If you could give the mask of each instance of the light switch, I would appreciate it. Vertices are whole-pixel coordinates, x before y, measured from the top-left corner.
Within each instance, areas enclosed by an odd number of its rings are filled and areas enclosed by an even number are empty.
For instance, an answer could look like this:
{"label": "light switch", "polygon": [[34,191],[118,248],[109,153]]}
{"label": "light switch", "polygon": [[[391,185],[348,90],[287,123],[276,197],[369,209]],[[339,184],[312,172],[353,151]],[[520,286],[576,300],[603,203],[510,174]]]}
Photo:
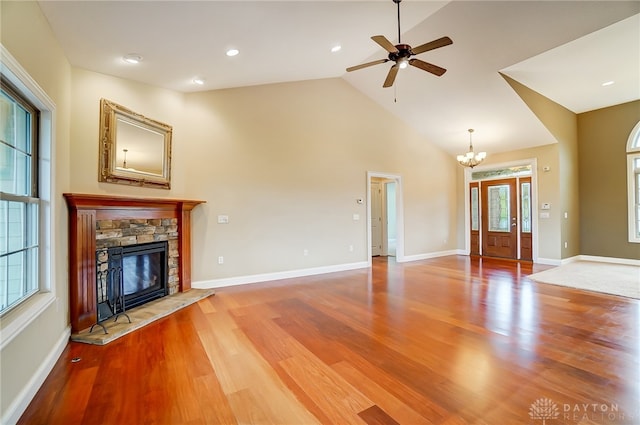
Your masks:
{"label": "light switch", "polygon": [[359,221],[360,219],[360,215],[358,214],[353,214],[353,220],[355,221]]}
{"label": "light switch", "polygon": [[550,213],[548,212],[541,212],[540,214],[540,218],[548,218],[550,217]]}
{"label": "light switch", "polygon": [[226,215],[218,215],[217,218],[217,222],[220,224],[228,224],[229,222],[229,217]]}

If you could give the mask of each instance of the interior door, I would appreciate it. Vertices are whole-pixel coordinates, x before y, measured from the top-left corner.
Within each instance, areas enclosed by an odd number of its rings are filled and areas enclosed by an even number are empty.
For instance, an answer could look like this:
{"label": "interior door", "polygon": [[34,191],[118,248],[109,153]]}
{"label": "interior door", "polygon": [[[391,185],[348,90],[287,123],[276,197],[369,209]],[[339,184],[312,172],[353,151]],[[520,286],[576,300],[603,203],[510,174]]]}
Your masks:
{"label": "interior door", "polygon": [[482,187],[482,255],[487,256],[517,259],[517,249],[518,231],[516,179],[506,179],[483,182]]}
{"label": "interior door", "polygon": [[382,224],[382,191],[381,187],[382,183],[379,181],[371,181],[371,192],[370,196],[371,202],[371,248],[372,256],[378,256],[382,254],[383,229]]}

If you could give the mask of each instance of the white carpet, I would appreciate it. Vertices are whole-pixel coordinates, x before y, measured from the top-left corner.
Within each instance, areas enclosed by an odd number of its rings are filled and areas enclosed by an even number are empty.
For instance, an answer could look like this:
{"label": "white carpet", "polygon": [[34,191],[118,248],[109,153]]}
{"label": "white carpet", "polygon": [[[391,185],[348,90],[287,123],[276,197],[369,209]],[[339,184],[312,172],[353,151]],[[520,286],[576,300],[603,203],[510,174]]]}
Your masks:
{"label": "white carpet", "polygon": [[578,261],[530,275],[529,278],[537,282],[546,283],[599,292],[633,298],[640,299],[640,266],[584,261]]}

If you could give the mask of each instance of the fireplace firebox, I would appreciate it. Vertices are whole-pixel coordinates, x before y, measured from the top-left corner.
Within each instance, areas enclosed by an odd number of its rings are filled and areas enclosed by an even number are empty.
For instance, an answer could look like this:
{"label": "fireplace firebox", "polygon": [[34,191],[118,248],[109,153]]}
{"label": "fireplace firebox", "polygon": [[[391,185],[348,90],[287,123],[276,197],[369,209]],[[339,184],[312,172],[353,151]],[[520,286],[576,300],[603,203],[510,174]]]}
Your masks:
{"label": "fireplace firebox", "polygon": [[121,313],[126,315],[126,310],[141,305],[158,298],[165,297],[168,293],[168,241],[163,241],[149,243],[111,247],[98,250],[96,256],[97,271],[96,275],[97,293],[97,324],[115,316],[115,321]]}

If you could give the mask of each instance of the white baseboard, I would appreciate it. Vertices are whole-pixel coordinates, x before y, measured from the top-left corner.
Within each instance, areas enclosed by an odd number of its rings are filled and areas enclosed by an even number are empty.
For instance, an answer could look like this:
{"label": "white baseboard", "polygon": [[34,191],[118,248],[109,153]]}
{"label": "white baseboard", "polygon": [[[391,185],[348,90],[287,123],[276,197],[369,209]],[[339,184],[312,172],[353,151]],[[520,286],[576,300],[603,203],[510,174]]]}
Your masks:
{"label": "white baseboard", "polygon": [[566,261],[567,260],[551,259],[538,257],[533,263],[545,265],[558,266],[562,264],[562,261]]}
{"label": "white baseboard", "polygon": [[640,260],[620,258],[608,257],[595,256],[583,255],[579,255],[577,260],[583,261],[602,262],[606,263],[619,264],[627,265],[640,266]]}
{"label": "white baseboard", "polygon": [[442,251],[430,253],[421,254],[413,255],[406,255],[400,259],[397,259],[398,262],[408,262],[434,258],[445,256],[456,255],[462,255],[463,250],[449,250],[447,251]]}
{"label": "white baseboard", "polygon": [[270,273],[240,276],[203,281],[192,282],[192,288],[201,289],[218,288],[246,284],[308,276],[329,273],[365,268],[369,268],[369,263],[365,261],[359,262],[312,268]]}
{"label": "white baseboard", "polygon": [[620,258],[610,257],[593,256],[585,255],[578,255],[560,260],[552,259],[548,259],[538,258],[537,263],[541,264],[557,266],[569,264],[578,261],[585,261],[600,262],[614,264],[631,265],[636,266],[640,266],[640,260]]}
{"label": "white baseboard", "polygon": [[67,327],[60,336],[54,347],[37,370],[28,383],[3,414],[0,423],[8,425],[12,425],[16,424],[40,388],[60,357],[67,345],[71,334],[71,328]]}

